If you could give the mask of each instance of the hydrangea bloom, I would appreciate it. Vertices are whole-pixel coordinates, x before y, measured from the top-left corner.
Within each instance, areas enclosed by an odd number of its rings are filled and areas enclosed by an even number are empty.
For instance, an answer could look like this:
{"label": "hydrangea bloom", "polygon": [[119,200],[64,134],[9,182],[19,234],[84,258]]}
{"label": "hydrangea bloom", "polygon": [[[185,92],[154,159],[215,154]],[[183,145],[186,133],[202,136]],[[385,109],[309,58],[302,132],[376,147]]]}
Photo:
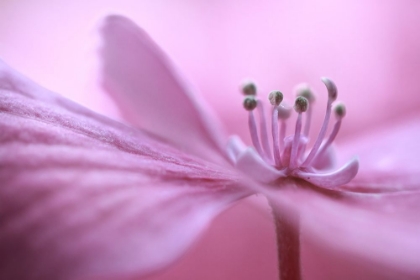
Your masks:
{"label": "hydrangea bloom", "polygon": [[[321,257],[323,248],[335,248],[347,266],[363,264],[372,267],[364,277],[417,278],[420,272],[416,264],[420,251],[418,217],[418,182],[416,154],[419,129],[416,119],[352,143],[342,156],[360,154],[362,166],[355,180],[336,191],[322,189],[300,180],[289,180],[279,184],[263,184],[232,168],[226,157],[225,138],[217,122],[197,95],[189,91],[173,67],[144,33],[128,20],[120,17],[110,17],[104,28],[105,85],[114,96],[129,121],[153,134],[146,133],[109,120],[41,88],[2,64],[0,82],[3,97],[0,102],[2,139],[1,146],[1,197],[2,234],[0,238],[2,275],[7,278],[49,279],[102,275],[110,276],[133,272],[143,275],[162,268],[180,255],[211,218],[233,201],[258,190],[268,196],[277,212],[287,218],[299,213],[302,239],[319,245]],[[348,277],[358,276],[357,272],[349,270]]]}

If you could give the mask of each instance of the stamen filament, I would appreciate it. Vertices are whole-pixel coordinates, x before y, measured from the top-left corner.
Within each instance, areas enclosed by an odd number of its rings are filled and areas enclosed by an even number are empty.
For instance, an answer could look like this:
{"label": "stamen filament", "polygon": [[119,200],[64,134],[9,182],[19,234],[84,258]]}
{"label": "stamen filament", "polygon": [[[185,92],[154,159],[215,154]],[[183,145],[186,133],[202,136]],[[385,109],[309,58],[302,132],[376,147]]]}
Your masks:
{"label": "stamen filament", "polygon": [[279,143],[280,151],[283,151],[284,147],[284,139],[286,136],[287,124],[285,120],[283,118],[281,121],[280,134],[280,138]]}
{"label": "stamen filament", "polygon": [[259,111],[260,123],[260,135],[262,143],[262,146],[265,153],[265,158],[271,159],[271,151],[268,138],[268,134],[266,122],[263,105],[261,101],[258,100],[257,102],[257,106]]}
{"label": "stamen filament", "polygon": [[296,123],[295,132],[295,133],[292,146],[291,155],[289,166],[290,169],[292,169],[296,168],[297,164],[297,156],[299,143],[302,125],[302,112],[299,112],[298,115]]}
{"label": "stamen filament", "polygon": [[258,136],[257,127],[255,117],[253,111],[249,111],[249,115],[248,122],[251,138],[253,145],[257,151],[259,155],[263,158],[265,158],[265,156],[260,143]]}
{"label": "stamen filament", "polygon": [[305,167],[309,166],[312,161],[317,153],[320,146],[327,130],[328,125],[331,113],[332,101],[329,97],[327,104],[327,107],[325,116],[323,124],[316,140],[314,146],[313,146],[311,151],[306,159],[301,166],[301,167]]}
{"label": "stamen filament", "polygon": [[334,83],[329,79],[324,77],[320,79],[324,83],[327,89],[328,93],[328,98],[326,112],[323,124],[314,145],[311,151],[306,159],[301,166],[302,167],[304,168],[309,166],[317,153],[324,137],[326,133],[331,113],[332,107],[332,103],[336,100],[337,96],[337,89]]}
{"label": "stamen filament", "polygon": [[273,145],[273,149],[275,164],[278,167],[282,166],[281,165],[281,157],[279,147],[279,133],[278,118],[278,114],[277,107],[275,106],[273,107],[272,120],[272,129]]}
{"label": "stamen filament", "polygon": [[305,121],[305,125],[303,135],[306,137],[308,137],[311,123],[312,110],[312,106],[309,106],[309,107],[306,113]]}
{"label": "stamen filament", "polygon": [[329,137],[326,142],[324,142],[320,149],[315,158],[318,157],[322,156],[322,155],[335,139],[340,129],[342,120],[340,118],[335,124],[331,133]]}

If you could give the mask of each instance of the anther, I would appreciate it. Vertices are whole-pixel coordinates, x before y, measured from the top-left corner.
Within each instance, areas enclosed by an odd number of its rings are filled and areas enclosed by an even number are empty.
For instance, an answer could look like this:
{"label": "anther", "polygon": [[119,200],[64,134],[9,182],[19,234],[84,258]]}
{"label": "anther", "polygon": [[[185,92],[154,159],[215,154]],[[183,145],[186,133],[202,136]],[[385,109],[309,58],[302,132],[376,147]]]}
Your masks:
{"label": "anther", "polygon": [[280,106],[277,107],[278,117],[280,119],[285,120],[289,118],[291,116],[292,110],[291,106],[287,104],[286,105],[284,101]]}
{"label": "anther", "polygon": [[257,106],[257,100],[252,96],[248,96],[244,98],[243,104],[244,108],[248,111],[250,111],[254,110]]}
{"label": "anther", "polygon": [[241,89],[243,94],[249,96],[255,96],[257,91],[255,83],[251,81],[247,81],[243,83]]}
{"label": "anther", "polygon": [[312,116],[312,105],[315,101],[315,95],[309,85],[305,83],[301,83],[295,87],[295,91],[297,96],[301,96],[306,98],[308,101],[310,105],[307,111],[306,116],[305,124],[304,128],[303,133],[304,136],[308,137],[310,129]]}
{"label": "anther", "polygon": [[304,97],[300,96],[298,96],[295,101],[295,103],[294,108],[296,112],[301,113],[305,112],[308,108],[308,104],[309,104],[308,100]]}
{"label": "anther", "polygon": [[305,83],[301,83],[295,87],[295,91],[297,96],[301,96],[306,98],[308,100],[309,104],[313,103],[315,100],[315,95],[309,85]]}
{"label": "anther", "polygon": [[283,94],[279,91],[272,91],[271,93],[270,91],[268,98],[269,100],[271,105],[275,106],[279,106],[283,99]]}
{"label": "anther", "polygon": [[346,109],[344,103],[340,102],[338,103],[334,106],[335,117],[336,115],[337,119],[341,119],[344,118],[344,117],[346,113]]}

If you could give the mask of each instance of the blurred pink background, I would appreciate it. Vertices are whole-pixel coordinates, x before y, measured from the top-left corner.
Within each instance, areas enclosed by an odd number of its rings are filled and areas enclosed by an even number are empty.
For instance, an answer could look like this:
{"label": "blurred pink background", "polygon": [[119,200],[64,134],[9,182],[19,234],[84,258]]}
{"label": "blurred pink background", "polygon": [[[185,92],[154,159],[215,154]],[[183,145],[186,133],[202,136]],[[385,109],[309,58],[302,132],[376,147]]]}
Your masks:
{"label": "blurred pink background", "polygon": [[[319,95],[314,114],[318,126],[323,116],[325,91],[318,77],[325,76],[332,77],[339,89],[339,100],[346,102],[348,114],[338,141],[403,118],[420,108],[420,96],[417,92],[420,73],[420,2],[415,0],[394,1],[390,0],[322,1],[226,0],[203,1],[193,0],[149,0],[137,1],[123,0],[83,1],[45,0],[32,1],[14,0],[1,0],[0,5],[0,57],[12,66],[47,88],[60,93],[96,111],[118,119],[118,114],[111,102],[98,86],[99,69],[96,51],[99,44],[97,29],[103,16],[112,13],[123,14],[133,19],[149,33],[194,83],[221,118],[230,133],[237,133],[247,140],[246,115],[241,108],[242,98],[238,92],[238,86],[243,79],[250,77],[257,81],[263,95],[274,89],[280,89],[290,101],[294,85],[301,82],[309,82]],[[175,266],[149,279],[277,279],[274,232],[268,207],[260,196],[241,202],[217,218],[199,242]],[[304,275],[311,280],[311,269],[316,269],[316,257],[304,267]]]}

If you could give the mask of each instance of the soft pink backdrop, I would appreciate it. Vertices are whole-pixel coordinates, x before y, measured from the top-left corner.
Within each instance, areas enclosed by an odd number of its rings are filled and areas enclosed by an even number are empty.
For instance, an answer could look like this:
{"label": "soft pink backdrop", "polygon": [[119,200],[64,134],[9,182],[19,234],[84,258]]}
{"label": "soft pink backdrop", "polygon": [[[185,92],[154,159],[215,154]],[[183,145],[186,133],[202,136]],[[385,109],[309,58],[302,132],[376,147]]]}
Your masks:
{"label": "soft pink backdrop", "polygon": [[[131,17],[153,37],[196,85],[223,120],[229,131],[247,138],[246,116],[241,109],[241,97],[238,93],[238,85],[243,78],[252,77],[257,81],[264,94],[275,88],[281,89],[290,99],[293,86],[303,80],[312,84],[319,96],[315,114],[316,124],[321,120],[325,98],[323,86],[319,81],[320,76],[326,75],[334,79],[339,89],[339,99],[347,102],[348,114],[339,141],[360,132],[366,132],[374,126],[385,126],[389,120],[397,121],[420,107],[420,99],[417,86],[420,69],[420,38],[417,31],[420,23],[420,1],[332,1],[274,1],[266,0],[196,1],[190,0],[156,1],[83,1],[41,0],[34,2],[19,0],[3,0],[0,4],[0,58],[42,85],[104,114],[118,118],[118,113],[97,85],[98,69],[96,50],[99,41],[96,31],[100,17],[110,13],[119,13]],[[276,279],[274,234],[269,212],[261,197],[239,203],[216,220],[197,245],[175,266],[151,279]],[[310,275],[310,267],[316,267],[315,259],[304,274]]]}

